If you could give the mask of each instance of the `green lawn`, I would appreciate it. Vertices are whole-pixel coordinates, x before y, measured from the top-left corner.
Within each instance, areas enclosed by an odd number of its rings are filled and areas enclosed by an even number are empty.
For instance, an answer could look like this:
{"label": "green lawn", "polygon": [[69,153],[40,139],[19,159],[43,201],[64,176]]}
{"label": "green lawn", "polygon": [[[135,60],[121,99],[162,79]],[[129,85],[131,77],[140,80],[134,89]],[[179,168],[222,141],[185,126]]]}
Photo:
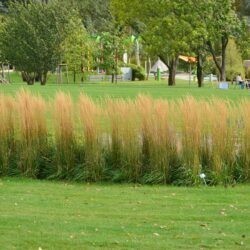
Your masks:
{"label": "green lawn", "polygon": [[110,185],[106,184],[78,184],[20,179],[1,179],[0,184],[0,243],[1,249],[250,249],[250,186],[246,185],[226,188],[222,187],[206,187],[186,188],[159,186]]}
{"label": "green lawn", "polygon": [[[233,188],[213,187],[180,188],[168,186],[146,186],[95,184],[77,184],[48,181],[38,181],[23,179],[0,179],[0,249],[160,249],[250,249],[250,185],[241,185]],[[6,85],[0,83],[0,94],[14,95],[23,88],[39,94],[47,99],[52,99],[59,90],[72,94],[72,98],[76,101],[81,91],[96,99],[109,96],[115,98],[134,98],[139,94],[148,94],[155,98],[175,99],[187,96],[209,99],[215,97],[237,101],[241,99],[250,97],[250,91],[237,89],[230,86],[230,90],[221,90],[208,84],[200,89],[193,83],[189,86],[188,81],[177,81],[177,85],[169,88],[165,82],[157,82],[152,80],[147,82],[130,82],[114,84],[107,83],[77,84],[65,84],[57,85],[50,79],[46,86],[35,85],[30,87],[21,82],[19,78],[15,76],[14,83]]]}
{"label": "green lawn", "polygon": [[184,97],[188,95],[197,98],[202,98],[209,99],[213,97],[232,100],[236,101],[245,98],[250,98],[250,90],[236,88],[231,85],[229,90],[223,90],[219,89],[215,86],[212,86],[207,82],[203,88],[198,88],[196,83],[192,83],[189,85],[188,81],[178,80],[176,86],[172,87],[167,86],[166,80],[159,82],[153,80],[142,82],[126,82],[114,84],[108,83],[95,83],[73,84],[56,84],[54,79],[49,79],[49,83],[45,86],[40,86],[38,82],[33,86],[28,86],[20,81],[22,80],[15,75],[14,76],[13,81],[14,83],[6,85],[0,84],[0,93],[9,94],[13,95],[22,88],[27,89],[34,93],[38,93],[47,99],[53,98],[58,91],[63,91],[71,94],[72,98],[76,100],[81,92],[93,97],[94,99],[106,97],[123,98],[134,98],[139,94],[148,94],[155,98],[174,99]]}

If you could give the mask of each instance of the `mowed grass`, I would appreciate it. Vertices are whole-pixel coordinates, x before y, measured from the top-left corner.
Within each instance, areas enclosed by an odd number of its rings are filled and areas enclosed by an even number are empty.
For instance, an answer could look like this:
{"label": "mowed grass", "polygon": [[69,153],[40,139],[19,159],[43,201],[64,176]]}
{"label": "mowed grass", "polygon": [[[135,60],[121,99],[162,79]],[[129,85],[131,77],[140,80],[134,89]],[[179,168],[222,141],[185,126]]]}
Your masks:
{"label": "mowed grass", "polygon": [[118,82],[117,84],[105,83],[93,83],[71,84],[73,83],[56,84],[56,79],[51,76],[46,86],[40,86],[38,82],[34,86],[29,86],[21,81],[20,77],[14,74],[12,78],[14,82],[8,85],[0,84],[0,93],[4,94],[13,95],[22,89],[28,90],[33,93],[38,94],[47,99],[53,99],[55,95],[58,91],[62,91],[68,93],[72,96],[73,100],[77,100],[81,92],[84,93],[93,98],[96,99],[108,97],[117,98],[131,98],[133,99],[140,94],[144,94],[152,96],[153,98],[174,99],[182,98],[188,96],[192,96],[198,99],[206,99],[208,100],[214,97],[236,101],[240,99],[246,99],[250,98],[250,90],[236,88],[232,84],[228,90],[224,90],[218,89],[216,84],[212,85],[206,82],[204,88],[198,88],[196,83],[192,82],[190,85],[188,81],[182,80],[177,80],[176,86],[171,87],[167,85],[167,80],[158,81],[152,80],[140,82]]}
{"label": "mowed grass", "polygon": [[209,187],[183,188],[167,186],[152,186],[93,184],[78,184],[20,179],[1,179],[0,184],[0,243],[1,249],[250,249],[250,199],[249,195],[250,189],[249,185],[230,187]]}
{"label": "mowed grass", "polygon": [[[104,184],[83,184],[46,181],[39,181],[15,178],[0,179],[0,249],[250,249],[250,208],[249,185],[242,185],[226,188],[221,186],[211,187],[182,188],[169,186],[112,185]],[[0,93],[14,96],[22,89],[28,90],[35,94],[39,94],[47,100],[53,100],[59,90],[70,94],[74,101],[78,100],[80,93],[84,93],[96,100],[106,97],[119,98],[134,98],[139,94],[148,94],[154,98],[177,99],[188,96],[196,98],[209,100],[213,97],[235,101],[250,98],[250,90],[235,89],[231,85],[229,90],[221,90],[208,84],[203,88],[199,88],[193,83],[189,86],[188,82],[178,80],[176,86],[168,88],[166,81],[158,82],[152,80],[145,82],[128,82],[115,84],[105,83],[63,84],[59,85],[50,80],[48,85],[44,86],[37,85],[29,86],[17,79],[14,83],[6,85],[0,84]]]}

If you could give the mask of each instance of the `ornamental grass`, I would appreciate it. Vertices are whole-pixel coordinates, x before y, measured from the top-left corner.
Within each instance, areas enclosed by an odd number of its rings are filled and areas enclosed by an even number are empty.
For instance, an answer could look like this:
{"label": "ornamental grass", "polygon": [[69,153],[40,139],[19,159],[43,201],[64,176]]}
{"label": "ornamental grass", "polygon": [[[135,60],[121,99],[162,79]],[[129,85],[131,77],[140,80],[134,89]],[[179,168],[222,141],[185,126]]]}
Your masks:
{"label": "ornamental grass", "polygon": [[97,103],[85,95],[81,94],[77,102],[73,103],[69,94],[59,92],[53,101],[45,101],[41,97],[32,95],[28,92],[20,91],[15,98],[0,95],[0,176],[15,175],[46,179],[64,179],[93,182],[99,181],[120,182],[130,182],[156,184],[195,185],[204,183],[209,184],[225,184],[249,181],[250,151],[250,128],[249,101],[245,100],[236,104],[214,98],[209,101],[199,100],[189,97],[177,101],[155,100],[148,96],[139,96],[134,100],[114,99],[108,98]]}

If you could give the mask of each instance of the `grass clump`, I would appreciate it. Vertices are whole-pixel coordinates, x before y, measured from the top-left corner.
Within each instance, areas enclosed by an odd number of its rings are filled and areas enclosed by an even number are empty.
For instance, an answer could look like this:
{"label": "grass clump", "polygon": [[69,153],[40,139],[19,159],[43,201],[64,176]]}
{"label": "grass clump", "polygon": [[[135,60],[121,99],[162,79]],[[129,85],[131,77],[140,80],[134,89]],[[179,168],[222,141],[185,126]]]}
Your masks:
{"label": "grass clump", "polygon": [[73,177],[75,161],[75,153],[76,143],[74,129],[74,117],[73,104],[70,95],[60,92],[55,96],[54,107],[54,118],[55,140],[55,164],[56,166],[55,177],[71,179]]}
{"label": "grass clump", "polygon": [[17,99],[16,103],[19,121],[18,128],[18,132],[19,140],[17,141],[19,149],[18,152],[19,159],[18,162],[18,170],[22,176],[26,176],[36,178],[38,175],[40,166],[39,165],[39,159],[42,157],[44,149],[46,148],[47,137],[46,112],[46,106],[44,101],[41,97],[37,96],[37,97],[31,95],[26,91],[22,91],[17,95]]}
{"label": "grass clump", "polygon": [[109,141],[108,164],[110,166],[114,176],[113,179],[116,181],[121,181],[128,180],[133,182],[137,182],[141,176],[141,166],[140,159],[141,155],[139,141],[138,126],[137,128],[138,120],[137,115],[134,103],[131,101],[125,101],[121,99],[116,100],[109,100],[107,103],[107,108],[108,122],[110,125],[111,136]]}
{"label": "grass clump", "polygon": [[15,151],[15,140],[14,138],[15,134],[14,121],[15,113],[14,115],[15,109],[15,103],[13,98],[2,95],[0,95],[0,149],[0,176],[4,176],[10,174],[11,170],[10,172],[11,160],[13,159]]}
{"label": "grass clump", "polygon": [[141,95],[135,100],[109,99],[96,103],[86,95],[81,95],[77,103],[73,103],[70,95],[60,92],[56,96],[55,100],[51,102],[45,102],[41,97],[32,95],[25,91],[21,91],[14,100],[3,95],[0,100],[0,117],[2,121],[0,128],[0,174],[4,176],[14,174],[35,178],[44,178],[67,179],[81,181],[102,181],[173,184],[180,185],[195,185],[201,183],[200,174],[205,174],[207,184],[226,184],[249,181],[250,119],[248,108],[249,102],[245,101],[236,105],[230,102],[214,99],[209,102],[196,100],[190,97],[177,101],[154,100],[150,97]]}
{"label": "grass clump", "polygon": [[104,166],[102,151],[102,146],[101,129],[99,121],[100,113],[100,109],[90,98],[85,95],[80,95],[79,104],[79,108],[80,120],[82,125],[83,131],[83,150],[84,158],[83,156],[84,161],[82,171],[76,172],[77,179],[80,179],[88,181],[98,181],[102,180],[103,176]]}

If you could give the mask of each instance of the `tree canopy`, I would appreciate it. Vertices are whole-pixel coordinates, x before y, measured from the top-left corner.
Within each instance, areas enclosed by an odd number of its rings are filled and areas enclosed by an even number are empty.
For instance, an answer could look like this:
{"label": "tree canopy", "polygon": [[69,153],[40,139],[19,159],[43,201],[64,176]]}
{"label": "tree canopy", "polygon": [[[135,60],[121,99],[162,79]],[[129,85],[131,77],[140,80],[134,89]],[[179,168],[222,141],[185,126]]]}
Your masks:
{"label": "tree canopy", "polygon": [[76,20],[74,11],[68,11],[67,5],[63,5],[58,1],[54,1],[48,4],[35,1],[31,1],[27,6],[17,2],[11,3],[9,7],[9,14],[1,30],[0,41],[3,57],[10,63],[23,73],[25,80],[30,84],[34,84],[34,79],[38,77],[42,85],[46,83],[48,71],[54,71],[56,67],[60,62],[62,58],[62,49],[61,45],[72,29],[72,24]]}
{"label": "tree canopy", "polygon": [[[90,63],[94,67],[102,67],[107,72],[118,72],[117,66],[122,60],[122,54],[127,51],[130,59],[133,54],[133,60],[140,66],[140,55],[145,60],[160,57],[168,66],[169,70],[168,85],[175,85],[175,77],[179,55],[185,55],[197,57],[197,72],[198,86],[202,87],[203,75],[203,66],[207,56],[211,54],[221,80],[225,80],[227,74],[226,65],[227,60],[226,55],[230,52],[227,48],[230,39],[234,40],[240,57],[248,58],[250,54],[249,37],[246,24],[243,20],[243,16],[248,14],[249,0],[166,0],[162,1],[156,0],[145,1],[135,0],[84,0],[19,0],[14,1],[0,0],[0,9],[8,10],[4,16],[4,21],[0,28],[1,35],[0,39],[2,56],[24,74],[28,83],[33,83],[35,76],[39,78],[43,85],[46,81],[47,71],[54,71],[58,63],[64,61],[68,63],[70,69],[75,73],[89,67]],[[93,37],[101,37],[97,44]],[[131,36],[135,38],[132,43],[128,43]]]}
{"label": "tree canopy", "polygon": [[175,85],[175,75],[176,63],[179,55],[183,53],[191,55],[196,55],[198,59],[202,52],[207,50],[212,54],[215,64],[219,71],[221,80],[225,80],[226,76],[225,72],[226,48],[230,37],[240,38],[243,26],[234,9],[234,0],[190,0],[186,1],[178,0],[173,0],[159,1],[155,0],[142,2],[138,0],[131,1],[124,0],[122,5],[119,0],[112,0],[112,10],[118,21],[125,25],[130,25],[132,28],[134,22],[140,23],[142,28],[140,32],[149,51],[160,56],[169,67],[169,85]]}

